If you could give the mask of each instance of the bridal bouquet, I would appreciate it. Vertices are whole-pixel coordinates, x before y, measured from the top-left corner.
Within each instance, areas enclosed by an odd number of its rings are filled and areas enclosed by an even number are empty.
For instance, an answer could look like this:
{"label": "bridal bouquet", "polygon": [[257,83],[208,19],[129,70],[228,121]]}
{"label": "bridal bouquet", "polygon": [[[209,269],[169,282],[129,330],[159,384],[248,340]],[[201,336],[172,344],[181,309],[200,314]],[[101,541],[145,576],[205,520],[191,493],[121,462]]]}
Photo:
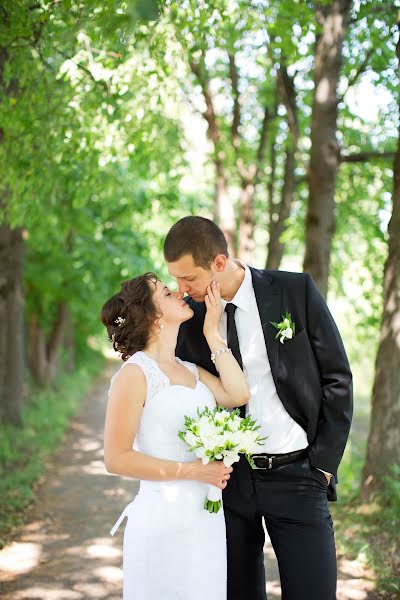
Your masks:
{"label": "bridal bouquet", "polygon": [[[252,466],[251,454],[257,453],[258,448],[266,440],[257,433],[260,427],[250,416],[241,419],[239,408],[230,412],[218,407],[213,409],[206,408],[202,411],[198,410],[198,418],[185,417],[185,430],[178,433],[179,438],[188,445],[190,449],[197,457],[202,459],[203,464],[216,460],[222,460],[227,467],[240,460],[240,454],[244,453]],[[222,490],[214,486],[209,486],[209,490],[203,507],[211,513],[217,513],[221,506]]]}

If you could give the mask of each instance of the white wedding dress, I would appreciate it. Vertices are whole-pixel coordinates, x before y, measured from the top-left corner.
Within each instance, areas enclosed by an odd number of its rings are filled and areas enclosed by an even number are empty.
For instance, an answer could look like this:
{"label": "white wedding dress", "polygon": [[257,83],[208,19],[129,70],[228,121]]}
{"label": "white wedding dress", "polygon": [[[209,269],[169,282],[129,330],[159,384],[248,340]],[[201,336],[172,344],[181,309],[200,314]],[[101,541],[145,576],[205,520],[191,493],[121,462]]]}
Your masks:
{"label": "white wedding dress", "polygon": [[[226,536],[223,508],[216,514],[211,514],[202,507],[209,487],[205,484],[194,481],[177,481],[163,482],[142,480],[137,497],[125,508],[112,531],[113,535],[126,515],[128,519],[124,534],[123,557],[123,600],[226,600]],[[178,360],[194,373],[196,380],[196,388],[171,384],[156,362],[143,352],[137,352],[127,360],[121,368],[132,363],[139,365],[145,374],[147,385],[147,395],[134,448],[139,451],[157,458],[183,462],[194,460],[194,456],[178,436],[178,432],[184,429],[184,416],[196,417],[198,408],[215,407],[215,399],[210,391],[198,378],[197,368],[194,364]]]}

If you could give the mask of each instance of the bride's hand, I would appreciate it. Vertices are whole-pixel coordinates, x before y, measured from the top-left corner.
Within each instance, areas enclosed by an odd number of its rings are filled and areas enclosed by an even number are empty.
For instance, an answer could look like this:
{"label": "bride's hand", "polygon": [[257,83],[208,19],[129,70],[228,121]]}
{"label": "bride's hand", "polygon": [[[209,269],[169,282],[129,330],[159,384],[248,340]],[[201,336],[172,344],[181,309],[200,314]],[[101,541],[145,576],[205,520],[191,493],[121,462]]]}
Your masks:
{"label": "bride's hand", "polygon": [[194,462],[196,469],[196,480],[205,483],[215,486],[222,490],[226,488],[230,475],[233,470],[233,467],[226,467],[222,461],[211,461],[205,466],[200,459]]}
{"label": "bride's hand", "polygon": [[207,340],[212,337],[219,336],[219,328],[221,316],[222,314],[221,297],[219,289],[219,284],[213,281],[210,286],[207,287],[207,294],[205,297],[206,310],[207,309],[203,327],[203,332]]}

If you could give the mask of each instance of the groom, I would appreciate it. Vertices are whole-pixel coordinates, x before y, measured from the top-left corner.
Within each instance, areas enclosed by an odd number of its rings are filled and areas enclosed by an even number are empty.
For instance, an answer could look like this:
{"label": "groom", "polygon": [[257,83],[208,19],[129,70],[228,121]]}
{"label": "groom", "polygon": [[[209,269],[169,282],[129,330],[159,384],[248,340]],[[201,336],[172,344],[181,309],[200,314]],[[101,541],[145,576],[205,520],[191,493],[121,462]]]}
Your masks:
{"label": "groom", "polygon": [[[352,415],[352,375],[339,333],[325,302],[308,274],[254,269],[230,257],[224,235],[215,223],[202,217],[188,216],[174,224],[165,239],[164,254],[170,274],[177,279],[181,294],[187,293],[194,317],[181,326],[177,348],[177,356],[202,366],[217,375],[203,331],[206,287],[214,280],[219,283],[224,311],[220,325],[222,334],[247,376],[251,397],[245,409],[261,426],[261,432],[267,439],[257,455],[253,455],[256,468],[252,470],[244,457],[236,464],[223,498],[227,532],[228,581],[228,600],[266,600],[263,553],[264,537],[263,518],[278,560],[283,600],[334,600],[336,596],[336,564],[334,534],[327,500],[336,500],[337,469],[347,441]],[[276,339],[277,330],[272,323],[281,323],[287,311],[292,320],[284,326],[289,337]]]}

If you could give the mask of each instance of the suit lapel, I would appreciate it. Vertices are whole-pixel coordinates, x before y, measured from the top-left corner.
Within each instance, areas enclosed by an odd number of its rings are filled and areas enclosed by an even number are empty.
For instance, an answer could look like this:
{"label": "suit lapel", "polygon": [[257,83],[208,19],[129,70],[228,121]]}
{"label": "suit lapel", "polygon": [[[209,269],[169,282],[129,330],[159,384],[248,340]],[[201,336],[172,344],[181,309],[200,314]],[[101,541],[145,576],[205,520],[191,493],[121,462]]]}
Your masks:
{"label": "suit lapel", "polygon": [[281,320],[281,289],[279,285],[275,283],[267,271],[258,270],[250,267],[255,295],[262,326],[268,357],[273,375],[277,376],[278,364],[279,341],[274,338],[277,332],[275,328],[271,325],[271,321],[278,322]]}

